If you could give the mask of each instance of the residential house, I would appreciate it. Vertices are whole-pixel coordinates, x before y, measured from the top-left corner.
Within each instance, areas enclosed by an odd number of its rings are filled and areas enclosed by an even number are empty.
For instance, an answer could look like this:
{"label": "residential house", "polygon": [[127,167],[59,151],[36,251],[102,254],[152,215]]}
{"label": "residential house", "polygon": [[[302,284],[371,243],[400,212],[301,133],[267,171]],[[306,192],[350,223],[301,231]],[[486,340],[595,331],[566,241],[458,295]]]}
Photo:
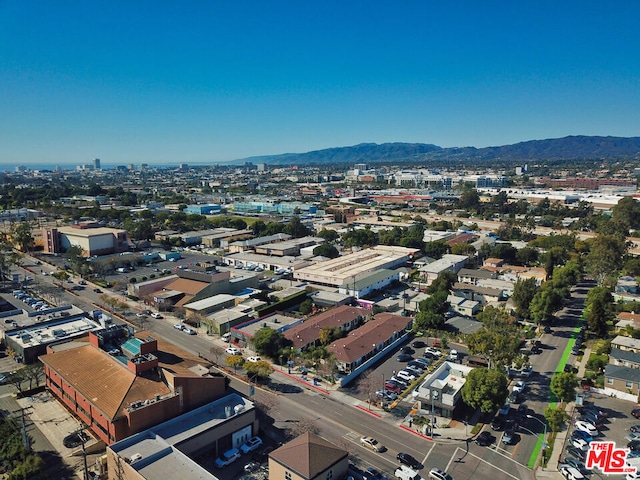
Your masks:
{"label": "residential house", "polygon": [[466,381],[466,377],[473,368],[468,366],[446,361],[438,366],[431,374],[427,376],[422,384],[417,389],[417,399],[433,407],[437,415],[447,418],[451,418],[453,411],[460,402],[462,397],[461,390]]}

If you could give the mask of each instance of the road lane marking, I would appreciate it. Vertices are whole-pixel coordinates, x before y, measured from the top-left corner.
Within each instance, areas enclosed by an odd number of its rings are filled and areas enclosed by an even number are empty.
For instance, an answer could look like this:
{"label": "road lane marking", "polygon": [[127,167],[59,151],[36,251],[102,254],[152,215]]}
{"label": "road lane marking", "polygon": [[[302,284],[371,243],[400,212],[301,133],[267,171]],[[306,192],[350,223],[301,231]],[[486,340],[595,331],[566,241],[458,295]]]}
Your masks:
{"label": "road lane marking", "polygon": [[[492,464],[480,457],[472,453],[462,449],[459,447],[455,450],[454,454],[447,465],[446,472],[450,469],[452,462],[454,463],[453,456],[457,456],[461,458],[464,454],[474,457],[481,462],[485,463],[489,465],[493,468],[516,480],[520,480],[520,477],[515,476],[504,470]],[[458,456],[458,450],[459,451],[463,451],[463,455]],[[500,454],[506,458],[509,457]]]}

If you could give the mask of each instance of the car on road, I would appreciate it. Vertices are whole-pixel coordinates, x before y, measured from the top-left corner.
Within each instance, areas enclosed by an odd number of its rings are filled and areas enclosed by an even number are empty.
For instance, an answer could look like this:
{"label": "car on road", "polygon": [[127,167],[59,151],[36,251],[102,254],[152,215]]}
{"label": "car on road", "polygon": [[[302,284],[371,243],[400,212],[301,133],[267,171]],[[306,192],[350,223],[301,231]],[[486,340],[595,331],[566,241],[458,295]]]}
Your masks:
{"label": "car on road", "polygon": [[158,313],[154,312],[150,314],[151,317],[155,319],[160,319],[164,318]]}
{"label": "car on road", "polygon": [[99,288],[94,288],[93,291],[95,293],[102,293],[102,290]]}
{"label": "car on road", "polygon": [[429,472],[429,478],[435,480],[454,480],[452,476],[446,472],[438,468],[434,467]]}
{"label": "car on road", "polygon": [[215,464],[217,468],[223,468],[229,465],[237,460],[241,455],[237,448],[233,448],[223,453],[221,457],[215,460]]}
{"label": "car on road", "polygon": [[247,362],[257,362],[262,361],[261,357],[259,356],[251,356],[247,358]]}
{"label": "car on road", "polygon": [[225,351],[227,354],[232,355],[238,355],[240,354],[240,350],[238,348],[231,346],[227,348],[226,347]]}
{"label": "car on road", "polygon": [[495,440],[495,438],[491,433],[487,431],[482,431],[475,440],[475,443],[479,446],[488,446],[492,444]]}
{"label": "car on road", "polygon": [[386,450],[386,448],[377,440],[371,437],[365,437],[367,436],[360,438],[360,441],[361,445],[375,452],[382,452]]}
{"label": "car on road", "polygon": [[425,467],[416,459],[416,458],[409,454],[404,452],[399,452],[396,457],[396,458],[400,463],[408,466],[416,470],[419,470]]}
{"label": "car on road", "polygon": [[184,327],[186,328],[183,328],[183,332],[189,335],[195,335],[197,334],[196,330],[193,329],[188,327]]}
{"label": "car on road", "polygon": [[261,438],[257,436],[255,436],[250,438],[247,442],[240,447],[241,452],[244,454],[248,453],[257,449],[263,444],[263,442]]}
{"label": "car on road", "polygon": [[396,357],[396,361],[401,362],[407,362],[413,359],[412,355],[407,353],[401,353]]}

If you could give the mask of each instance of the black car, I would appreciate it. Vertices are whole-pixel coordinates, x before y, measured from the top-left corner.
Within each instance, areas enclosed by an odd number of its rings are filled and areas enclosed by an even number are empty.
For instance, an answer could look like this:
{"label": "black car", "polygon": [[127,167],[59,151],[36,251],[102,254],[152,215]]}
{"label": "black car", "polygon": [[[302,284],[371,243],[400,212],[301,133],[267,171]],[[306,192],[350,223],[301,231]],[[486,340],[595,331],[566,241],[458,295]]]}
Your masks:
{"label": "black car", "polygon": [[415,352],[411,347],[407,345],[402,347],[401,350],[402,353],[411,354],[415,353]]}
{"label": "black car", "polygon": [[399,462],[412,468],[416,470],[422,469],[423,465],[419,461],[409,454],[403,452],[399,452],[396,457]]}
{"label": "black car", "polygon": [[427,359],[425,358],[419,357],[412,360],[415,362],[423,364],[425,367],[425,368],[430,365],[431,362]]}
{"label": "black car", "polygon": [[504,429],[504,420],[499,416],[494,418],[490,426],[492,430],[496,431],[500,431]]}
{"label": "black car", "polygon": [[566,451],[572,456],[579,460],[584,461],[584,460],[586,456],[586,452],[582,450],[572,446],[568,447],[567,447]]}
{"label": "black car", "polygon": [[411,360],[412,360],[412,356],[410,354],[406,353],[402,353],[398,355],[396,359],[399,362],[407,362]]}
{"label": "black car", "polygon": [[627,448],[628,448],[633,451],[636,451],[640,450],[640,440],[632,440],[627,444]]}
{"label": "black car", "polygon": [[383,474],[379,471],[373,468],[367,468],[366,470],[362,472],[362,476],[363,480],[381,480],[384,478]]}
{"label": "black car", "polygon": [[412,360],[406,365],[409,367],[417,368],[421,370],[424,370],[428,367],[424,363],[416,361],[417,360]]}
{"label": "black car", "polygon": [[502,442],[507,445],[511,445],[516,443],[516,438],[514,433],[513,430],[505,430],[505,431],[502,438]]}
{"label": "black car", "polygon": [[528,410],[528,408],[526,404],[521,404],[518,406],[517,413],[519,415],[524,416],[526,417]]}
{"label": "black car", "polygon": [[543,330],[545,334],[549,334],[552,333],[552,329],[551,328],[549,325],[545,325],[544,330]]}
{"label": "black car", "polygon": [[564,372],[573,373],[573,366],[569,364],[565,364],[564,368]]}
{"label": "black car", "polygon": [[68,448],[76,448],[84,443],[90,439],[87,434],[83,432],[75,432],[63,438],[63,445]]}
{"label": "black car", "polygon": [[635,418],[637,419],[640,418],[640,408],[635,408],[631,411],[631,415]]}
{"label": "black car", "polygon": [[532,354],[539,354],[543,351],[540,348],[540,347],[533,345],[535,346],[531,347],[531,350],[530,350]]}
{"label": "black car", "polygon": [[494,442],[495,438],[491,433],[487,431],[482,431],[478,436],[475,441],[475,443],[479,446],[488,446],[492,444]]}
{"label": "black car", "polygon": [[417,340],[412,343],[413,348],[422,348],[426,347],[426,343],[425,342],[420,340]]}

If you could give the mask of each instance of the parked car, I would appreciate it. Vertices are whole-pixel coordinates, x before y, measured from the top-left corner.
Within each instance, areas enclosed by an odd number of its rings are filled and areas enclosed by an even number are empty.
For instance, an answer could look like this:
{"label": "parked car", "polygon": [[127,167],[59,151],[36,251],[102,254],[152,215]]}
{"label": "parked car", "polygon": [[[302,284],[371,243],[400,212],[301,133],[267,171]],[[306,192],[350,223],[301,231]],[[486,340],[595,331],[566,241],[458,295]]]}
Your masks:
{"label": "parked car", "polygon": [[429,474],[429,478],[435,480],[454,480],[452,476],[446,472],[438,468],[435,467],[430,470]]}
{"label": "parked car", "polygon": [[599,436],[601,434],[600,433],[595,426],[590,423],[582,421],[576,421],[575,424],[575,428],[578,430],[582,430],[587,432],[593,437]]}
{"label": "parked car", "polygon": [[438,349],[433,347],[426,347],[425,349],[424,356],[428,356],[430,355],[434,357],[434,358],[438,358],[442,356],[442,352]]}
{"label": "parked car", "polygon": [[174,328],[179,330],[183,330],[184,326],[181,324],[174,324]]}
{"label": "parked car", "polygon": [[640,425],[634,425],[629,428],[629,430],[630,432],[635,433],[639,433],[640,431]]}
{"label": "parked car", "polygon": [[515,443],[515,436],[513,431],[511,430],[505,430],[502,437],[502,442],[507,445],[511,445],[511,444]]}
{"label": "parked car", "polygon": [[63,445],[68,448],[75,448],[85,443],[89,440],[89,437],[85,432],[81,431],[79,432],[75,432],[63,438]]}
{"label": "parked car", "polygon": [[251,356],[247,358],[248,363],[249,362],[258,362],[262,360],[260,356]]}
{"label": "parked car", "polygon": [[183,332],[189,335],[195,335],[197,334],[196,330],[193,329],[188,327],[184,327],[186,328],[183,328]]}
{"label": "parked car", "polygon": [[568,480],[582,480],[586,478],[579,470],[574,468],[570,466],[562,466],[560,469],[560,473]]}
{"label": "parked car", "polygon": [[375,452],[382,452],[386,450],[386,448],[379,442],[375,439],[371,437],[362,437],[360,440],[361,445]]}
{"label": "parked car", "polygon": [[95,293],[102,293],[102,290],[99,288],[94,288],[93,291]]}
{"label": "parked car", "polygon": [[631,449],[633,451],[639,451],[640,449],[640,440],[632,440],[634,441],[630,441],[627,445],[627,448]]}
{"label": "parked car", "polygon": [[565,465],[573,467],[582,472],[586,471],[585,470],[585,465],[581,462],[575,458],[571,457],[564,457],[560,462],[560,466]]}
{"label": "parked car", "polygon": [[426,345],[424,341],[420,340],[417,340],[412,343],[413,348],[424,348]]}
{"label": "parked car", "polygon": [[632,433],[634,432],[630,433],[624,438],[628,441],[640,440],[640,433]]}
{"label": "parked car", "polygon": [[406,465],[416,470],[419,470],[425,467],[421,463],[411,455],[403,452],[399,452],[396,457],[398,461],[402,464]]}
{"label": "parked car", "polygon": [[584,460],[586,456],[586,451],[584,451],[572,446],[568,446],[566,450],[569,454],[579,460],[584,461]]}
{"label": "parked car", "polygon": [[408,370],[402,370],[398,371],[396,375],[396,376],[408,382],[412,382],[416,380],[416,375]]}
{"label": "parked car", "polygon": [[526,387],[526,385],[524,381],[517,381],[514,386],[513,388],[513,392],[522,393],[523,393]]}
{"label": "parked car", "polygon": [[491,423],[490,428],[495,431],[500,431],[504,429],[504,425],[505,423],[503,419],[504,418],[500,416],[496,416]]}
{"label": "parked car", "polygon": [[635,418],[640,418],[640,408],[635,408],[631,411],[631,415]]}
{"label": "parked car", "polygon": [[510,410],[510,404],[508,403],[504,403],[498,413],[501,415],[508,415]]}
{"label": "parked car", "polygon": [[426,367],[428,367],[429,366],[431,362],[427,359],[422,357],[418,357],[413,360],[415,362],[421,363],[422,364]]}
{"label": "parked car", "polygon": [[215,460],[215,464],[217,468],[223,468],[229,465],[237,460],[241,456],[239,451],[236,447],[223,453],[221,457]]}
{"label": "parked car", "polygon": [[583,430],[573,430],[572,434],[571,435],[572,438],[581,438],[585,440],[589,443],[594,440],[590,433],[587,432]]}
{"label": "parked car", "polygon": [[255,436],[250,438],[247,442],[240,447],[241,452],[244,454],[248,453],[257,449],[263,444],[263,442],[261,438],[257,436]]}
{"label": "parked car", "polygon": [[386,390],[395,393],[393,394],[398,394],[402,391],[401,387],[397,384],[388,382],[385,382],[384,386]]}
{"label": "parked car", "polygon": [[240,350],[238,348],[231,346],[227,348],[226,347],[225,351],[227,354],[232,355],[238,355],[240,354]]}
{"label": "parked car", "polygon": [[401,353],[396,357],[396,361],[401,362],[408,362],[408,361],[412,360],[413,356],[407,353]]}
{"label": "parked car", "polygon": [[255,461],[251,461],[244,466],[243,469],[245,473],[251,473],[255,472],[259,470],[261,465],[260,463]]}
{"label": "parked car", "polygon": [[568,440],[569,444],[574,447],[585,451],[587,450],[589,446],[589,442],[581,438],[577,438],[571,437]]}
{"label": "parked car", "polygon": [[159,313],[153,312],[152,314],[151,312],[151,317],[155,319],[162,319],[163,317]]}
{"label": "parked car", "polygon": [[482,431],[478,436],[475,441],[475,443],[479,446],[487,446],[491,445],[494,441],[495,439],[496,438],[487,431]]}

